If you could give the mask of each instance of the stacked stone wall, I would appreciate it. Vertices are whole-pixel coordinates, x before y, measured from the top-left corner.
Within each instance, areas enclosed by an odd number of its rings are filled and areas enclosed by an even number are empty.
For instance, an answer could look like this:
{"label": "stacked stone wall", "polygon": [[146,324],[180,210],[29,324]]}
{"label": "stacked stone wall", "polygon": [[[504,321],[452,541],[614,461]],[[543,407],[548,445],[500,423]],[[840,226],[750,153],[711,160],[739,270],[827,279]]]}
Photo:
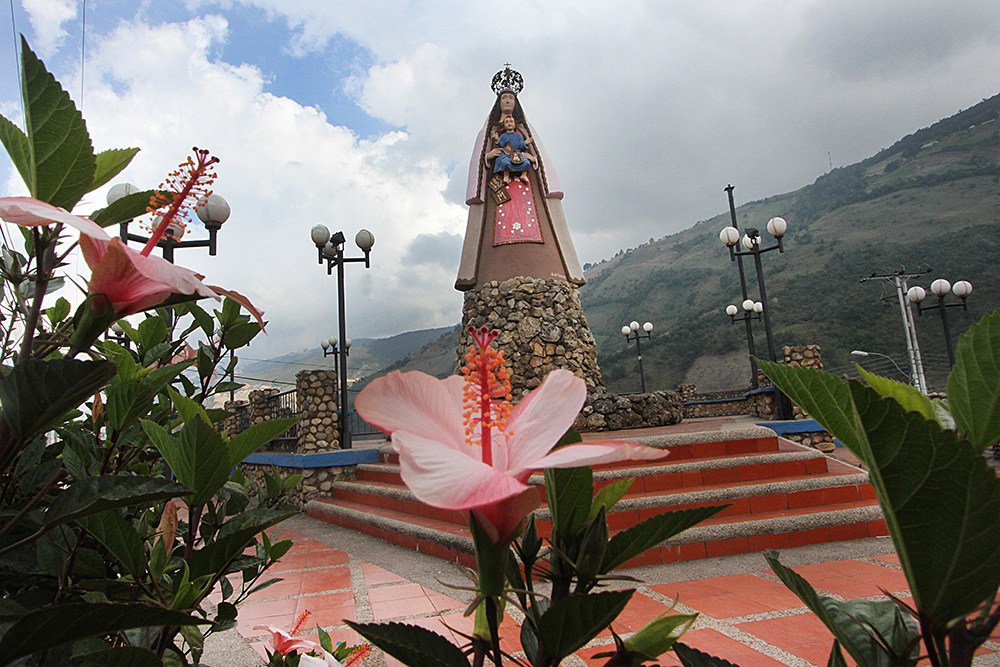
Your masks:
{"label": "stacked stone wall", "polygon": [[[296,375],[296,403],[298,422],[296,441],[288,446],[278,446],[274,443],[260,451],[291,454],[314,454],[339,450],[337,372],[333,370],[303,370]],[[346,478],[353,474],[353,466],[334,466],[315,468],[289,467],[242,463],[241,468],[249,479],[262,483],[263,470],[273,474],[280,471],[283,476],[302,474],[302,481],[289,494],[288,500],[300,508],[309,500],[328,494],[334,481]],[[226,404],[226,409],[237,412],[222,423],[221,428],[227,429],[232,436],[241,430],[243,422],[239,412],[246,411],[250,425],[279,417],[279,403],[273,398],[279,393],[276,388],[250,391],[248,402],[238,401]]]}
{"label": "stacked stone wall", "polygon": [[[820,345],[811,345],[785,346],[783,348],[784,363],[791,366],[799,366],[818,370],[822,370],[824,366],[821,356]],[[793,404],[793,419],[807,419],[809,418],[803,410],[798,406]]]}
{"label": "stacked stone wall", "polygon": [[518,400],[540,384],[548,373],[556,369],[566,369],[585,380],[589,396],[606,393],[597,360],[596,343],[587,323],[576,288],[564,280],[518,277],[503,281],[491,281],[479,288],[465,293],[464,299],[462,336],[458,352],[458,367],[464,364],[464,355],[471,341],[467,330],[469,326],[494,328],[500,332],[494,346],[503,352],[509,368],[514,400]]}
{"label": "stacked stone wall", "polygon": [[619,395],[605,393],[588,397],[580,414],[577,418],[575,425],[578,431],[598,431],[627,429],[654,426],[664,426],[679,423],[683,417],[683,407],[679,393],[672,391],[655,391],[653,392]]}

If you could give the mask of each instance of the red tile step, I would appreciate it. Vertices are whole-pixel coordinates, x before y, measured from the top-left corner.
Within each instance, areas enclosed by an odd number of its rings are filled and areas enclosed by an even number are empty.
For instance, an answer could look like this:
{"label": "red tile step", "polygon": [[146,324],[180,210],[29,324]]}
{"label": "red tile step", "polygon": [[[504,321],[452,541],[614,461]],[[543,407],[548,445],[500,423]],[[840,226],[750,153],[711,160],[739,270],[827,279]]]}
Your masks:
{"label": "red tile step", "polygon": [[[719,437],[719,432],[701,435],[705,441],[657,442],[657,438],[639,439],[653,445],[668,446],[672,455],[661,461],[596,467],[595,487],[626,477],[635,477],[636,482],[609,517],[611,531],[621,531],[662,511],[728,503],[728,509],[628,564],[634,566],[884,535],[886,530],[866,474],[856,468],[770,434],[766,429],[755,429],[760,435],[743,439]],[[469,564],[472,550],[463,513],[429,507],[417,501],[401,482],[396,454],[385,453],[383,463],[358,465],[356,480],[336,483],[329,498],[313,501],[306,507],[310,515],[340,526],[364,532],[408,548]],[[550,529],[548,512],[544,508],[537,513],[539,533],[546,536]],[[542,485],[540,474],[531,483]]]}

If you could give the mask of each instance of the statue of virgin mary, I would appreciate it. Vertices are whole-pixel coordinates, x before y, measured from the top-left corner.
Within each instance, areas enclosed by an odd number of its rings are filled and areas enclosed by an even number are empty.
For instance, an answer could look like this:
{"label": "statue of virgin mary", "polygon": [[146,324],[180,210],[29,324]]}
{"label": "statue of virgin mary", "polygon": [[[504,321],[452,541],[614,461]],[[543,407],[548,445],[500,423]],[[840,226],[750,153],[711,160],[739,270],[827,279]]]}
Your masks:
{"label": "statue of virgin mary", "polygon": [[520,276],[533,278],[562,280],[577,286],[586,283],[566,223],[561,202],[563,195],[555,172],[539,138],[528,123],[517,97],[523,87],[523,78],[508,65],[494,76],[491,87],[497,96],[495,104],[476,140],[469,166],[467,190],[468,219],[459,271],[455,286],[459,291],[468,291],[491,281],[501,281]]}

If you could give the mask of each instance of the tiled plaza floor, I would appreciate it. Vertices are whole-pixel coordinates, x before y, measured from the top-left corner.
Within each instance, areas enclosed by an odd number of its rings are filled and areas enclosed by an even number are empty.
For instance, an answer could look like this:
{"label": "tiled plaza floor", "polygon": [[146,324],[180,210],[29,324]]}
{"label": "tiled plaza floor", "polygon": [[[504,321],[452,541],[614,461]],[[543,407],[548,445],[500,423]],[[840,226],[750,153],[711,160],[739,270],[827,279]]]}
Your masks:
{"label": "tiled plaza floor", "polygon": [[[447,587],[467,585],[458,568],[450,568],[438,579],[407,573],[414,568],[395,547],[377,547],[381,566],[328,544],[321,535],[330,535],[328,526],[301,517],[293,521],[294,529],[277,530],[279,538],[292,538],[296,545],[270,572],[284,581],[266,588],[241,605],[237,631],[262,656],[267,634],[255,626],[270,625],[289,628],[303,611],[311,612],[302,635],[315,639],[316,624],[329,631],[334,639],[356,643],[360,638],[342,623],[344,618],[365,621],[399,621],[423,626],[462,643],[450,628],[460,632],[471,629],[471,621],[462,615],[470,593]],[[726,558],[713,559],[696,566],[694,575],[658,584],[656,580],[672,579],[669,564],[629,572],[645,580],[613,626],[620,635],[633,632],[665,610],[675,597],[679,597],[678,611],[700,613],[696,626],[684,636],[683,642],[744,667],[804,667],[825,665],[832,641],[829,631],[772,574],[758,553],[760,568],[742,566],[749,571],[726,574],[733,569]],[[819,591],[841,597],[879,597],[881,589],[907,598],[907,585],[888,540],[865,540],[858,556],[794,565]],[[566,660],[565,665],[600,665],[604,661],[595,657],[613,641],[606,631],[574,657]],[[975,664],[985,666],[1000,665],[1000,636],[996,636],[983,650]],[[518,652],[517,624],[508,616],[504,624],[504,649]],[[373,651],[365,665],[400,665],[398,661]],[[666,667],[681,664],[671,653],[659,660]],[[788,551],[782,562],[795,563],[794,550]],[[392,568],[394,558],[400,559],[398,568]]]}

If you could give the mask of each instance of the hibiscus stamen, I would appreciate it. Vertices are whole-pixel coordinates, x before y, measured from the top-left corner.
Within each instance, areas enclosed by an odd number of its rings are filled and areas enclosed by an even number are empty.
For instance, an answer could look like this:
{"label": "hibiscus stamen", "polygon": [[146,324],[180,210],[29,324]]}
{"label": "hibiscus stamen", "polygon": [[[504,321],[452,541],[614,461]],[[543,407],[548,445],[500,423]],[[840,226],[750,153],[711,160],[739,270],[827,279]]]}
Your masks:
{"label": "hibiscus stamen", "polygon": [[463,398],[465,434],[468,444],[481,447],[483,462],[492,466],[492,436],[494,428],[507,436],[507,421],[511,412],[511,385],[502,353],[490,347],[500,332],[483,327],[478,329],[470,326],[468,330],[473,340],[465,357],[466,364],[461,371],[466,378]]}
{"label": "hibiscus stamen", "polygon": [[152,232],[149,240],[141,252],[142,256],[148,256],[169,228],[183,230],[185,225],[181,213],[191,213],[192,202],[199,202],[211,194],[210,186],[217,177],[213,167],[220,159],[209,155],[209,151],[193,147],[194,157],[189,156],[179,167],[168,175],[165,181],[150,199],[146,212],[152,212],[167,206],[168,210],[160,218]]}
{"label": "hibiscus stamen", "polygon": [[309,610],[304,610],[298,617],[296,621],[289,634],[293,636],[297,635],[301,631],[304,626],[306,621],[311,613]]}

